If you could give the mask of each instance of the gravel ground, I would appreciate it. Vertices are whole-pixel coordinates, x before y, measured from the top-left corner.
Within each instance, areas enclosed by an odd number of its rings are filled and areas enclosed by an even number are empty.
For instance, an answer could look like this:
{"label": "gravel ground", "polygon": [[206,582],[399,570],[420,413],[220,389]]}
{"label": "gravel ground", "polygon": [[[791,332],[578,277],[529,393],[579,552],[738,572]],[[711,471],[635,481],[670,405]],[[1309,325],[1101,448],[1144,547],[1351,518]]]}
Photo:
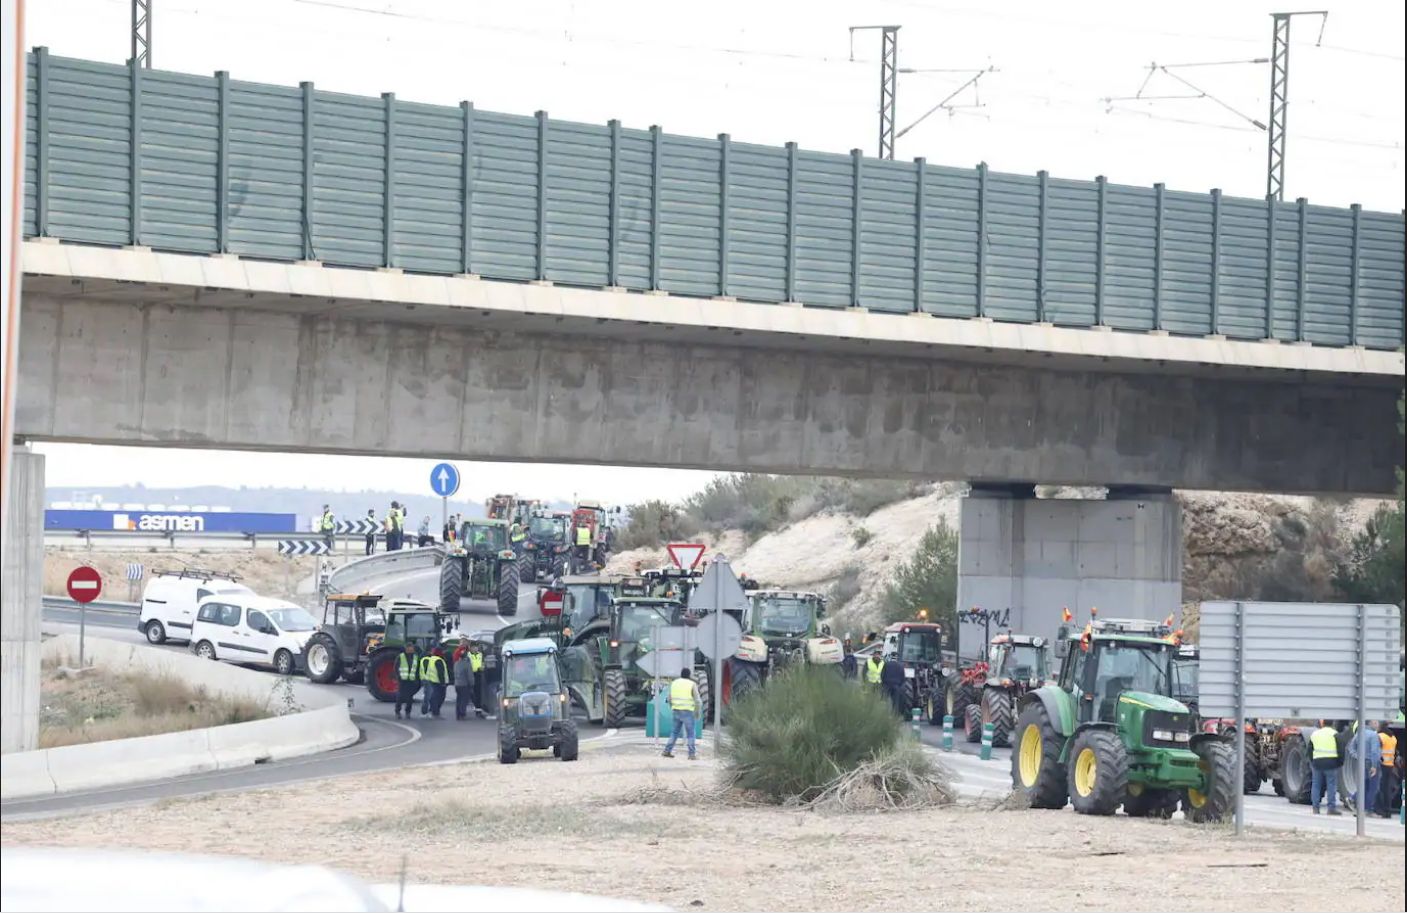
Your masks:
{"label": "gravel ground", "polygon": [[1405,883],[1400,844],[1254,829],[1238,842],[1226,828],[1025,810],[987,810],[968,805],[923,812],[844,815],[722,805],[714,801],[638,804],[630,800],[651,787],[706,793],[716,781],[713,761],[662,760],[635,734],[623,739],[585,749],[581,761],[567,765],[539,755],[510,766],[482,763],[414,769],[371,777],[337,779],[273,790],[196,799],[46,821],[5,823],[3,844],[116,847],[252,856],[274,862],[334,865],[370,880],[389,880],[405,860],[411,881],[546,887],[666,904],[679,909],[861,911],[1014,909],[1161,910],[1170,908],[1214,911],[1247,909],[1346,911],[1401,909]]}

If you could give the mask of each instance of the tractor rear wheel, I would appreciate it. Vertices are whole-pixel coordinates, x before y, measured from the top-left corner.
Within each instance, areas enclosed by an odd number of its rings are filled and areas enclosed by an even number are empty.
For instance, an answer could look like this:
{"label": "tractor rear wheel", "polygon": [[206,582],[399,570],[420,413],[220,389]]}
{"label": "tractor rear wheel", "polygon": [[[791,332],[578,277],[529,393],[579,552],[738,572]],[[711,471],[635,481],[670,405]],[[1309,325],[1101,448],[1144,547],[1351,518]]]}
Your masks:
{"label": "tractor rear wheel", "polygon": [[1310,803],[1311,773],[1308,742],[1302,735],[1289,735],[1283,743],[1281,751],[1281,769],[1283,793],[1291,803],[1306,805]]}
{"label": "tractor rear wheel", "polygon": [[1179,796],[1175,790],[1150,787],[1140,783],[1129,783],[1123,804],[1123,809],[1126,815],[1133,817],[1170,818],[1177,808]]}
{"label": "tractor rear wheel", "polygon": [[725,706],[730,705],[761,686],[761,665],[734,659],[729,660],[731,680],[729,692],[725,699]]}
{"label": "tractor rear wheel", "polygon": [[963,734],[968,743],[977,743],[981,741],[982,733],[982,709],[979,703],[970,703],[965,706],[962,726]]}
{"label": "tractor rear wheel", "polygon": [[984,689],[982,696],[981,711],[982,722],[993,724],[993,737],[992,744],[997,747],[1009,746],[1013,720],[1012,697],[1009,691],[997,688],[989,687]]}
{"label": "tractor rear wheel", "polygon": [[963,684],[955,679],[948,682],[945,691],[946,713],[954,718],[955,724],[961,725],[965,717],[967,705],[974,701],[974,690],[971,685]]}
{"label": "tractor rear wheel", "polygon": [[1086,730],[1075,737],[1071,751],[1068,777],[1070,797],[1076,813],[1094,815],[1112,815],[1125,801],[1128,790],[1128,761],[1126,749],[1116,733],[1105,730]]}
{"label": "tractor rear wheel", "polygon": [[703,717],[705,724],[713,718],[713,708],[712,701],[713,697],[711,684],[711,667],[707,665],[699,665],[694,670],[694,679],[699,691]]}
{"label": "tractor rear wheel", "polygon": [[365,674],[365,681],[368,692],[375,700],[386,702],[394,701],[397,696],[399,685],[397,662],[400,654],[398,650],[387,648],[372,654],[367,663]]}
{"label": "tractor rear wheel", "polygon": [[563,554],[558,554],[553,558],[552,565],[552,579],[556,579],[565,575],[566,567],[566,556]]}
{"label": "tractor rear wheel", "polygon": [[1021,713],[1016,724],[1011,755],[1011,766],[1013,790],[1023,792],[1032,808],[1061,809],[1068,801],[1067,773],[1060,759],[1064,740],[1057,732],[1043,705],[1034,700]]}
{"label": "tractor rear wheel", "polygon": [[601,677],[603,689],[604,707],[603,723],[611,728],[619,727],[625,718],[626,702],[626,681],[623,671],[619,669],[608,669],[603,672]]}
{"label": "tractor rear wheel", "polygon": [[1246,747],[1243,774],[1243,792],[1248,795],[1253,795],[1259,792],[1262,782],[1260,763],[1258,755],[1248,737],[1248,743]]}
{"label": "tractor rear wheel", "polygon": [[517,561],[506,561],[500,563],[500,573],[497,597],[498,613],[503,616],[511,616],[516,614],[519,594],[519,566]]}
{"label": "tractor rear wheel", "polygon": [[440,606],[443,611],[459,613],[464,584],[465,561],[463,557],[446,555],[441,565],[439,592],[440,596]]}
{"label": "tractor rear wheel", "polygon": [[1205,741],[1192,746],[1201,759],[1199,766],[1209,780],[1205,791],[1191,788],[1186,789],[1184,810],[1192,821],[1200,823],[1218,821],[1234,809],[1236,791],[1243,778],[1237,773],[1235,752],[1232,746],[1222,741]]}
{"label": "tractor rear wheel", "polygon": [[561,728],[562,737],[556,753],[563,761],[576,761],[579,756],[579,739],[575,721],[570,719],[563,722]]}
{"label": "tractor rear wheel", "polygon": [[339,649],[335,640],[326,632],[317,632],[312,635],[304,647],[306,668],[308,678],[315,683],[329,684],[337,681],[342,669],[342,662]]}
{"label": "tractor rear wheel", "polygon": [[931,726],[941,726],[945,713],[945,703],[942,695],[935,690],[930,690],[925,699],[924,714]]}
{"label": "tractor rear wheel", "polygon": [[525,551],[519,559],[518,566],[520,580],[523,582],[532,583],[537,581],[535,556],[531,553]]}

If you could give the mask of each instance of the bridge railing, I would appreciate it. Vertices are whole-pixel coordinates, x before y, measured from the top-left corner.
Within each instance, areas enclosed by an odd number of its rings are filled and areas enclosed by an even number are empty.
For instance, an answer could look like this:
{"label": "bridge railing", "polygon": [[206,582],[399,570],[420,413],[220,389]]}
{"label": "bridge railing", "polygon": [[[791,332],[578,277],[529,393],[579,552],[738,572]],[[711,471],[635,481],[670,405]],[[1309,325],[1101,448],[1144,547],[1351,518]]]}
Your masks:
{"label": "bridge railing", "polygon": [[641,130],[478,111],[468,101],[453,107],[319,91],[310,82],[291,88],[55,57],[40,47],[28,58],[25,234],[82,242],[453,274],[827,307],[1125,330],[1395,348],[1403,343],[1404,219],[1396,214],[1182,192],[989,171],[823,153]]}

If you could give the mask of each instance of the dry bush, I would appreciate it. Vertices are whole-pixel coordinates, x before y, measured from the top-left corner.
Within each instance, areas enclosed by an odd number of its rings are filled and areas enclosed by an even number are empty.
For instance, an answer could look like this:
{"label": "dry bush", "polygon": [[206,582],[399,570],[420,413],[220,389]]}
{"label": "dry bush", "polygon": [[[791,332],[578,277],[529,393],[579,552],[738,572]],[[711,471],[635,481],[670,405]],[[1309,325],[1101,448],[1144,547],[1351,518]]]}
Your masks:
{"label": "dry bush", "polygon": [[913,742],[903,740],[835,778],[815,797],[801,804],[808,809],[843,812],[907,810],[951,805],[956,799],[952,773],[945,764]]}

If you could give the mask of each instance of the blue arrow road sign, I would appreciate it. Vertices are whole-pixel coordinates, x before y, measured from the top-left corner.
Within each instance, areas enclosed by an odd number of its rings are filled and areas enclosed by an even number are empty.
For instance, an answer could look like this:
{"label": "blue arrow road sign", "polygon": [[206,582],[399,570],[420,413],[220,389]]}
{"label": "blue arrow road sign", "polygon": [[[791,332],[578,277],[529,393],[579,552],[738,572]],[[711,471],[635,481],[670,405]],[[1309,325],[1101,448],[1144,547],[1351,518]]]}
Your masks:
{"label": "blue arrow road sign", "polygon": [[439,463],[432,469],[430,477],[431,487],[435,494],[445,498],[455,494],[460,484],[460,473],[454,465],[449,463]]}

